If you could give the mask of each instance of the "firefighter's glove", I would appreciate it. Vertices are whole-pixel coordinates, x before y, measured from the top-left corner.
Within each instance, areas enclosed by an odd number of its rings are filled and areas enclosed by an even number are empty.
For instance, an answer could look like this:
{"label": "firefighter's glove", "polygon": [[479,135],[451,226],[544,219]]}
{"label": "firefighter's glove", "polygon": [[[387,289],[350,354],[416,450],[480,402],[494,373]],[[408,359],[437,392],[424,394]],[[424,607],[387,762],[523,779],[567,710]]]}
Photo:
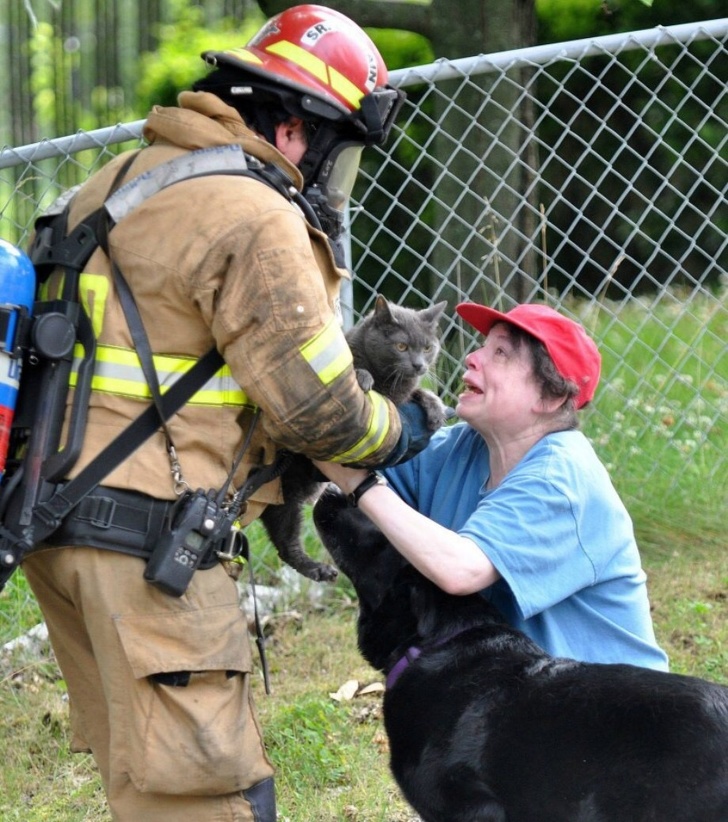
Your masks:
{"label": "firefighter's glove", "polygon": [[422,405],[414,401],[410,401],[398,407],[401,424],[401,434],[397,443],[386,459],[377,466],[377,468],[386,468],[407,461],[416,455],[426,447],[434,432],[428,425],[427,414]]}

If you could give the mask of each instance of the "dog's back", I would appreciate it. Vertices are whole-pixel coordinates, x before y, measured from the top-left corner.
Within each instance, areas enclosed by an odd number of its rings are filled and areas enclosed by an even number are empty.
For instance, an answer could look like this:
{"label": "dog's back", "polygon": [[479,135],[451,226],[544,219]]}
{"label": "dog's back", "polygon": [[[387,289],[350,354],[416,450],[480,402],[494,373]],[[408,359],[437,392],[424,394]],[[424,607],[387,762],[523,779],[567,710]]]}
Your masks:
{"label": "dog's back", "polygon": [[[437,648],[424,650],[385,694],[385,724],[390,741],[392,770],[405,795],[427,822],[491,819],[481,809],[491,806],[492,818],[520,822],[576,822],[725,822],[728,818],[728,691],[720,686],[695,679],[624,665],[598,665],[556,660],[522,649],[518,635],[512,651],[510,628],[500,632],[475,627]],[[500,818],[493,809],[494,800],[508,814]]]}
{"label": "dog's back", "polygon": [[370,663],[390,676],[384,700],[385,725],[390,743],[392,773],[409,801],[425,822],[728,822],[728,688],[701,680],[625,665],[599,665],[551,658],[521,633],[503,624],[481,596],[455,597],[446,594],[405,563],[371,522],[338,494],[327,491],[313,511],[322,540],[341,570],[352,580],[360,601],[359,648]]}

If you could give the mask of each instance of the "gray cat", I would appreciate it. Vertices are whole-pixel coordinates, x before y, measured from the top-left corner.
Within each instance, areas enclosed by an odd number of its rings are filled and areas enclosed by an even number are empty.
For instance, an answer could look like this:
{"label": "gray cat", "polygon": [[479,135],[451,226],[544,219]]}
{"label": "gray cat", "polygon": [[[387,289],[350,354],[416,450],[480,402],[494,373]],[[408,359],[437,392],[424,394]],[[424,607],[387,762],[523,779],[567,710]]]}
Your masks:
{"label": "gray cat", "polygon": [[[398,405],[415,398],[425,409],[429,429],[433,431],[442,426],[446,420],[445,406],[435,394],[420,387],[421,380],[434,363],[439,352],[438,323],[447,303],[440,302],[427,309],[419,310],[394,305],[379,294],[373,310],[346,334],[352,352],[358,381],[365,392],[373,389],[386,396]],[[284,504],[267,506],[260,518],[281,559],[304,576],[317,581],[332,581],[338,573],[332,566],[315,561],[305,553],[300,537],[303,521],[303,504],[312,501],[321,486],[321,475],[309,460],[301,455],[289,455],[290,462],[281,478]]]}

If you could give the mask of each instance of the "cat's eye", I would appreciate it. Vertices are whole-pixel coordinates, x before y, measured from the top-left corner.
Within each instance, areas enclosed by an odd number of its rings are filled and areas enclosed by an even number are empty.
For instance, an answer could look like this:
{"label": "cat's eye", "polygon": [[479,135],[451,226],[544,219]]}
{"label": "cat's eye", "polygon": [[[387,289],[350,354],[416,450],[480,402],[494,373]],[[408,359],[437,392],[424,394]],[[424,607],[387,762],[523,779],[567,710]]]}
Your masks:
{"label": "cat's eye", "polygon": [[429,353],[432,349],[432,345],[431,344],[427,344],[424,348],[425,353]]}
{"label": "cat's eye", "polygon": [[403,352],[408,350],[408,346],[406,343],[400,342],[401,343],[397,343],[395,347],[398,351]]}

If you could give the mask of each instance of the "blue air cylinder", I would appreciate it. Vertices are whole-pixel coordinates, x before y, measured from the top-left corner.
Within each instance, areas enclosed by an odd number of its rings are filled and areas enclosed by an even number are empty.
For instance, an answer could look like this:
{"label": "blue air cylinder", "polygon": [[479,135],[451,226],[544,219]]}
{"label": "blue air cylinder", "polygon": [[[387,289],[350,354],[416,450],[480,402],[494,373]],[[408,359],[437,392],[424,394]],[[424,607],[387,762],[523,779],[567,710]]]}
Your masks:
{"label": "blue air cylinder", "polygon": [[25,253],[5,240],[0,239],[0,480],[4,474],[12,423],[17,401],[22,363],[21,353],[17,346],[16,337],[20,318],[31,314],[35,295],[36,281],[35,271],[31,261]]}

